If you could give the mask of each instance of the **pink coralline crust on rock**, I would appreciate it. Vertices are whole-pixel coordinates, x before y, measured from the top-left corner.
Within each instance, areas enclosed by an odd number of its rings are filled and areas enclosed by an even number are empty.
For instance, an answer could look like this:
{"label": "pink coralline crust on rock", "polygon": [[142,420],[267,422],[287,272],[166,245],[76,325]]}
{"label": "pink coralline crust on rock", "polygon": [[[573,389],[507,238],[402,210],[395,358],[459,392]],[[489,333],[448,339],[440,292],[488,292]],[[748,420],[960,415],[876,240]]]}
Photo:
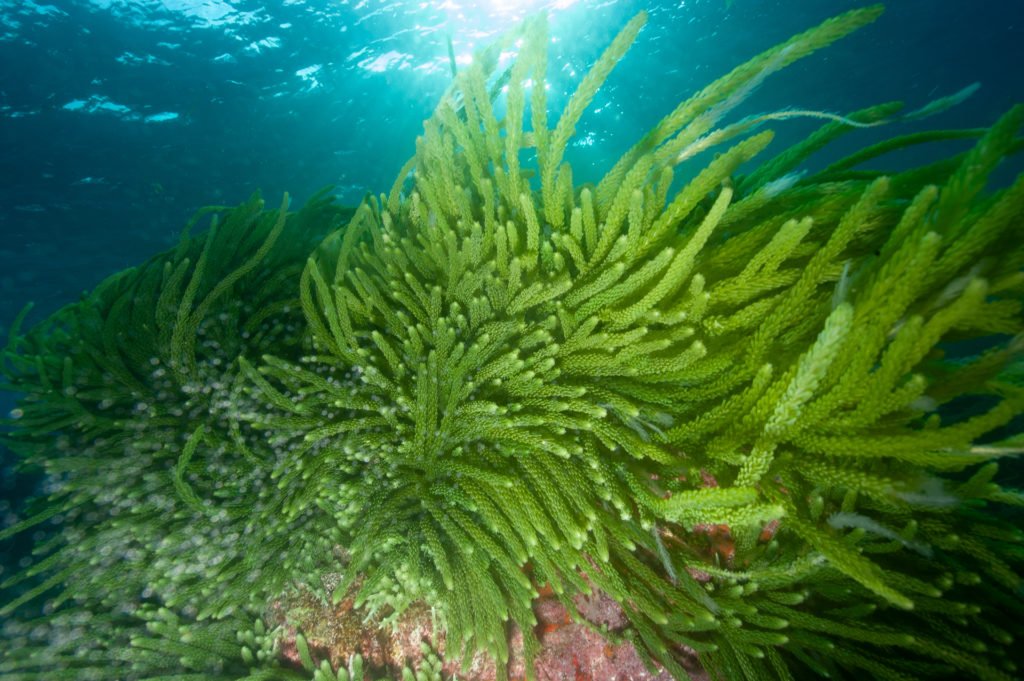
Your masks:
{"label": "pink coralline crust on rock", "polygon": [[301,667],[301,663],[295,639],[295,631],[287,632],[282,636],[278,654],[282,661],[289,666],[297,667]]}
{"label": "pink coralline crust on rock", "polygon": [[[671,675],[659,665],[649,671],[632,643],[612,643],[596,630],[602,630],[614,634],[625,629],[629,623],[625,613],[616,601],[596,590],[591,595],[579,594],[573,597],[573,603],[583,621],[573,621],[566,607],[548,591],[534,601],[533,608],[538,623],[535,630],[541,646],[533,665],[537,681],[671,681]],[[431,643],[443,660],[444,679],[458,678],[462,681],[493,681],[498,677],[495,663],[483,653],[474,654],[465,668],[452,651],[447,651],[443,631],[435,636],[431,613],[426,607],[412,608],[401,616],[394,628],[380,628],[376,622],[365,623],[348,598],[337,606],[323,605],[320,611],[311,608],[309,599],[303,602],[305,616],[309,621],[297,624],[304,631],[315,663],[327,658],[336,669],[358,651],[369,669],[387,669],[396,674],[405,664],[417,670],[423,658],[421,643]],[[283,663],[294,668],[302,668],[295,643],[296,627],[287,623],[287,604],[275,603],[271,608],[270,619],[284,628],[278,654]],[[522,681],[526,676],[523,633],[513,625],[509,633],[508,679]],[[676,657],[694,680],[701,681],[708,679],[692,652],[682,651]]]}
{"label": "pink coralline crust on rock", "polygon": [[591,623],[600,627],[606,627],[610,631],[620,631],[629,624],[624,612],[617,602],[602,592],[595,589],[591,595],[579,594],[574,597],[574,603],[581,617]]}
{"label": "pink coralline crust on rock", "polygon": [[[652,671],[647,668],[634,646],[628,642],[613,644],[587,624],[572,621],[567,610],[556,598],[544,598],[534,603],[534,610],[538,617],[541,651],[534,663],[537,681],[673,681],[670,673],[659,665]],[[590,595],[580,594],[574,597],[574,603],[581,617],[591,624],[611,632],[621,631],[627,627],[628,620],[620,605],[605,594],[596,590]],[[697,662],[696,655],[684,655],[681,661],[696,681],[702,681],[708,678]]]}
{"label": "pink coralline crust on rock", "polygon": [[[633,646],[629,643],[611,644],[602,636],[584,624],[573,622],[566,608],[557,599],[547,598],[535,603],[534,609],[539,621],[541,652],[533,664],[538,681],[671,681],[670,675],[660,669],[653,674],[647,670]],[[609,624],[609,630],[620,629],[625,623],[625,616],[618,604],[601,594],[592,596],[578,596],[573,600],[577,606],[584,605],[579,614],[595,625],[614,623],[614,627]]]}
{"label": "pink coralline crust on rock", "polygon": [[534,665],[537,681],[671,681],[671,674],[660,668],[654,673],[648,671],[634,647],[629,643],[614,645],[608,643],[601,635],[581,624],[570,624],[544,635],[542,641],[542,649]]}

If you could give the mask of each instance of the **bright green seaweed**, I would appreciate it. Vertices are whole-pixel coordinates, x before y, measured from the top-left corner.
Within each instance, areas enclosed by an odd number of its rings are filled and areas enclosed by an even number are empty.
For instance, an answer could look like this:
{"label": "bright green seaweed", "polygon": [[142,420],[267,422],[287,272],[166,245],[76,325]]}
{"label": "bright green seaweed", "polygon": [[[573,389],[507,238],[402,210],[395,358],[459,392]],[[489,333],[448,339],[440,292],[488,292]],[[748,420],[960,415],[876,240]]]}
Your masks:
{"label": "bright green seaweed", "polygon": [[[350,594],[387,624],[416,602],[433,607],[454,660],[482,650],[504,666],[510,621],[524,630],[527,658],[537,652],[531,603],[544,583],[575,613],[572,595],[598,587],[621,604],[631,623],[621,637],[680,678],[679,645],[695,649],[706,669],[721,679],[964,677],[1007,680],[1017,675],[1024,608],[1019,574],[1024,537],[1013,521],[1024,497],[995,483],[997,459],[1021,452],[1021,438],[1002,428],[1021,412],[1024,178],[994,193],[985,186],[999,160],[1017,151],[1024,109],[1014,108],[989,129],[922,133],[890,139],[810,176],[793,174],[808,156],[852,128],[895,119],[898,103],[833,117],[805,141],[768,157],[771,120],[817,112],[781,112],[723,125],[724,118],[770,74],[876,19],[882,9],[871,6],[830,20],[747,62],[676,107],[593,186],[576,187],[564,151],[585,108],[644,24],[643,14],[622,30],[551,125],[543,86],[547,37],[544,17],[529,21],[458,74],[389,194],[367,199],[353,214],[318,196],[299,212],[265,211],[258,198],[236,208],[211,208],[212,227],[143,265],[118,274],[30,331],[13,334],[3,361],[9,388],[24,395],[5,439],[29,467],[45,470],[48,490],[3,537],[44,526],[35,565],[4,583],[8,623],[0,679],[301,679],[342,677],[303,656],[304,670],[282,666],[274,633],[259,619],[269,603],[301,585],[328,598]],[[912,144],[976,137],[971,151],[890,175],[860,169],[877,156]],[[523,45],[508,74],[503,119],[496,119],[490,85],[499,52],[521,37]],[[672,168],[691,158],[706,158],[704,169],[677,189]],[[702,551],[709,525],[730,528],[732,543]],[[957,418],[966,395],[983,409]]]}

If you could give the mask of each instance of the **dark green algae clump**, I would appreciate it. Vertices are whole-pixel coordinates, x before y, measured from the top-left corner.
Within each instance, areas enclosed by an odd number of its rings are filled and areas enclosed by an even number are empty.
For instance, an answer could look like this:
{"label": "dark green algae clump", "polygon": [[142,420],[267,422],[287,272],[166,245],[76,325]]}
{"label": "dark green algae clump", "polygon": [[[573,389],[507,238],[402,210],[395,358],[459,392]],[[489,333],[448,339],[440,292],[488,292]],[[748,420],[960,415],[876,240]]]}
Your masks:
{"label": "dark green algae clump", "polygon": [[[550,125],[543,83],[547,57],[546,19],[536,17],[477,56],[444,97],[391,190],[349,211],[320,194],[296,212],[266,209],[257,197],[238,207],[204,209],[175,249],[119,274],[25,333],[14,331],[2,359],[8,388],[22,396],[4,439],[28,470],[45,473],[45,491],[1,537],[37,532],[34,562],[4,582],[2,679],[339,679],[355,675],[448,679],[436,652],[457,663],[483,654],[504,677],[510,655],[523,655],[529,676],[541,647],[533,604],[543,591],[581,622],[576,596],[595,592],[616,602],[626,625],[601,633],[680,679],[689,653],[716,679],[1017,677],[1023,632],[1021,493],[998,485],[998,461],[1023,451],[1011,422],[1022,412],[1023,178],[995,191],[985,187],[1000,160],[1019,151],[1024,109],[1014,108],[990,128],[896,134],[818,172],[798,174],[809,155],[856,128],[920,119],[955,102],[954,95],[902,116],[897,102],[845,114],[783,111],[727,122],[729,113],[770,75],[876,19],[879,6],[840,15],[747,62],[679,105],[592,185],[576,186],[563,155],[582,113],[646,21],[641,14],[622,30]],[[302,634],[301,613],[277,628],[270,613],[284,604],[350,600],[374,627],[397,627],[408,612],[429,613],[437,632],[422,658],[388,670],[317,657]],[[951,138],[974,145],[942,160],[888,174],[869,169],[877,156]],[[818,118],[822,126],[794,147],[772,148],[769,124],[795,116]],[[521,40],[517,58],[499,74],[499,54]],[[704,168],[678,179],[681,161]],[[522,632],[521,650],[509,651],[514,629]]]}

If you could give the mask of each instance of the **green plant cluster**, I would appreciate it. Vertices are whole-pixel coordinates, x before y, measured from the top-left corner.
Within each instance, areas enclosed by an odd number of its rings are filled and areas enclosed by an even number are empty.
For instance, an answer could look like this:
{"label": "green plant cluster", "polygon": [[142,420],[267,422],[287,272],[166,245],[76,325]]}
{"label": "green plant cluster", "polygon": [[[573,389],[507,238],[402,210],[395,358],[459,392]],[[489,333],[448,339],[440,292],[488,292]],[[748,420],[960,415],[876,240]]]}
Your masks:
{"label": "green plant cluster", "polygon": [[[844,115],[786,110],[729,122],[729,114],[771,75],[878,18],[880,6],[844,13],[748,61],[679,105],[623,155],[596,185],[577,186],[564,155],[583,113],[645,24],[641,14],[623,28],[551,122],[544,86],[547,34],[545,17],[529,20],[458,73],[388,195],[368,198],[352,213],[319,196],[298,212],[264,211],[258,198],[236,208],[213,208],[211,229],[137,268],[123,272],[24,334],[15,331],[3,360],[9,388],[24,394],[6,439],[27,465],[46,472],[46,493],[3,538],[40,525],[35,564],[6,582],[8,626],[0,679],[220,679],[339,678],[352,670],[283,665],[276,636],[252,618],[293,588],[313,589],[326,600],[356,593],[356,605],[387,627],[415,603],[429,606],[444,633],[449,660],[486,652],[504,675],[513,624],[522,630],[528,667],[539,651],[532,602],[547,585],[578,620],[573,596],[597,589],[617,600],[630,624],[607,634],[683,679],[686,648],[718,679],[963,677],[1006,681],[1019,674],[1024,536],[1017,525],[1024,496],[995,482],[999,460],[1023,451],[1011,423],[1021,412],[1024,178],[993,191],[989,180],[999,161],[1019,151],[1024,108],[1014,108],[988,129],[940,130],[893,136],[813,173],[800,172],[809,156],[856,128],[921,119],[961,100],[969,90],[904,115],[893,102]],[[864,169],[885,153],[948,140],[973,140],[968,150],[896,173]],[[821,126],[798,144],[770,153],[771,123],[796,116],[821,119]],[[507,69],[500,55],[521,44]]]}

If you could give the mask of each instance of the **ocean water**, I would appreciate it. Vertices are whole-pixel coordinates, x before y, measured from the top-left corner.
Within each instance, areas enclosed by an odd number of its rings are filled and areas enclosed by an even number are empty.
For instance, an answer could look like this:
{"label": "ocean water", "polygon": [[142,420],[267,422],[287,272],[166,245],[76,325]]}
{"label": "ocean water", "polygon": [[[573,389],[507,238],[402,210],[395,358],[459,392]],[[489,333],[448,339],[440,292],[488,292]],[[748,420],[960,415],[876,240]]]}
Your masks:
{"label": "ocean water", "polygon": [[[628,19],[641,9],[649,12],[649,23],[583,118],[569,154],[578,182],[594,178],[679,101],[759,52],[837,13],[870,3],[844,0],[683,0],[663,3],[604,0],[510,1],[348,0],[325,2],[243,0],[0,0],[0,339],[20,308],[33,301],[29,324],[72,300],[107,276],[172,246],[189,216],[204,204],[236,204],[259,190],[272,206],[288,191],[295,207],[327,185],[346,203],[357,204],[367,192],[387,191],[451,77],[449,39],[458,65],[533,11],[549,11],[552,41],[548,83],[550,108],[559,111],[588,67]],[[986,126],[1024,97],[1024,0],[892,0],[880,21],[770,78],[734,116],[792,108],[844,113],[882,102],[904,100],[909,111],[977,82],[982,87],[964,103],[919,124],[903,123],[901,129]],[[28,489],[17,487],[8,455],[0,468],[0,528]],[[821,163],[893,131],[856,131],[811,163]],[[798,120],[775,124],[779,148],[813,130],[818,123]],[[0,413],[13,407],[13,395],[2,393]],[[913,153],[946,153],[942,146]]]}

